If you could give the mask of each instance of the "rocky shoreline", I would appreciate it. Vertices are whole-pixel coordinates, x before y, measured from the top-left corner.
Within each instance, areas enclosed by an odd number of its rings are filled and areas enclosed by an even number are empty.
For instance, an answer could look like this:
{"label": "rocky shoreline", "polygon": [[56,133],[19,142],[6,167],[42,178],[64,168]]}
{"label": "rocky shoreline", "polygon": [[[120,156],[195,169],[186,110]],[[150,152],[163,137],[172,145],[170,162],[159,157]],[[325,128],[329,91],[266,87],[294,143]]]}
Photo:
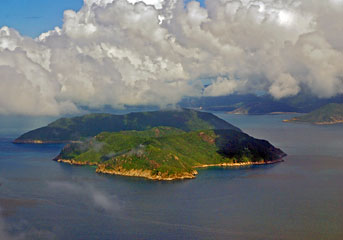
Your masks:
{"label": "rocky shoreline", "polygon": [[73,143],[77,143],[81,141],[53,141],[37,140],[21,140],[17,139],[12,142],[12,143],[17,144],[60,144]]}
{"label": "rocky shoreline", "polygon": [[180,180],[187,179],[191,179],[195,178],[198,173],[195,169],[192,173],[190,173],[186,172],[172,175],[161,175],[163,174],[154,175],[151,170],[140,170],[134,169],[128,170],[117,168],[119,169],[107,169],[102,166],[100,164],[96,170],[97,173],[101,173],[105,174],[116,175],[134,177],[139,177],[146,178],[152,180],[165,181]]}
{"label": "rocky shoreline", "polygon": [[211,164],[207,164],[195,166],[194,168],[200,168],[217,167],[242,167],[246,166],[261,165],[267,165],[279,163],[284,161],[283,158],[282,158],[275,160],[271,161],[257,162],[251,162],[233,163],[227,163]]}
{"label": "rocky shoreline", "polygon": [[171,175],[161,174],[153,174],[151,170],[132,169],[128,170],[122,168],[112,169],[108,169],[104,164],[100,164],[87,162],[82,162],[73,160],[61,159],[55,159],[55,161],[72,165],[81,166],[97,166],[96,172],[104,174],[124,176],[145,178],[151,180],[164,181],[168,181],[190,179],[194,179],[198,173],[197,169],[201,168],[218,167],[239,167],[259,165],[266,165],[279,163],[284,161],[282,157],[276,160],[263,162],[254,162],[232,163],[206,164],[195,166],[193,172],[185,172]]}
{"label": "rocky shoreline", "polygon": [[57,158],[59,159],[53,159],[56,161],[61,163],[65,163],[70,165],[85,166],[97,166],[97,163],[88,162],[78,161],[71,159],[72,160],[65,159],[61,159]]}

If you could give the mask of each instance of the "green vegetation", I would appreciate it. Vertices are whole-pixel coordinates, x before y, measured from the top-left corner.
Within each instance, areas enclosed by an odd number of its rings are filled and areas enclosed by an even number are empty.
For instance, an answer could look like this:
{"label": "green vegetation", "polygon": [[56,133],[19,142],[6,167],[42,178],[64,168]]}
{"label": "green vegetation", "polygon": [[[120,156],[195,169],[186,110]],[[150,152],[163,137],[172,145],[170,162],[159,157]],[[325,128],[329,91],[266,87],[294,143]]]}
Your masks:
{"label": "green vegetation", "polygon": [[149,130],[141,131],[103,132],[94,137],[78,143],[72,143],[65,146],[56,160],[65,161],[70,161],[75,164],[86,165],[98,165],[98,171],[108,173],[127,172],[131,170],[149,171],[151,179],[157,176],[164,178],[194,174],[194,168],[206,165],[252,162],[261,163],[274,161],[284,156],[284,154],[281,150],[274,147],[267,141],[255,139],[244,133],[234,130],[202,130],[186,132],[182,130],[170,127],[157,127]]}
{"label": "green vegetation", "polygon": [[274,147],[267,141],[255,139],[244,133],[238,128],[232,125],[210,113],[183,109],[177,110],[131,113],[124,115],[100,114],[90,114],[79,117],[59,119],[45,127],[26,133],[14,141],[18,143],[51,143],[70,142],[62,150],[55,160],[78,165],[97,165],[97,172],[133,176],[147,177],[151,179],[166,180],[193,178],[196,173],[195,168],[216,165],[264,164],[279,160],[284,154],[281,150]]}
{"label": "green vegetation", "polygon": [[232,129],[237,131],[241,131],[232,125],[210,113],[194,111],[195,110],[182,109],[180,110],[173,110],[146,112],[131,113],[124,115],[102,114],[90,114],[78,117],[68,118],[62,118],[52,123],[45,127],[39,128],[24,134],[14,141],[16,143],[54,143],[78,141],[88,137],[92,137],[104,131],[111,132],[115,132],[131,130],[136,130],[140,131],[159,126],[168,126],[181,129],[185,131],[189,131],[207,129]]}
{"label": "green vegetation", "polygon": [[288,120],[285,120],[285,122],[307,122],[317,124],[330,124],[343,123],[343,104],[338,104],[332,103],[324,106],[308,114]]}

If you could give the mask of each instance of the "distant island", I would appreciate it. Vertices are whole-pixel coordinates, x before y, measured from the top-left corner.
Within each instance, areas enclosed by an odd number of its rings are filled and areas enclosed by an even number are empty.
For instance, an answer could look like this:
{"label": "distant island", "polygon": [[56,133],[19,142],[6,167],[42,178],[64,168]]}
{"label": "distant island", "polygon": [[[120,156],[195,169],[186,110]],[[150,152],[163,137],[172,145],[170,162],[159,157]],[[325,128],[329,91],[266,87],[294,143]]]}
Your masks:
{"label": "distant island", "polygon": [[343,103],[343,94],[336,95],[335,97],[325,98],[320,98],[305,91],[301,91],[297,95],[278,99],[276,99],[268,94],[257,95],[255,94],[231,94],[226,96],[206,97],[191,97],[183,99],[180,103],[180,106],[196,109],[200,109],[208,111],[213,111],[228,112],[233,114],[258,115],[284,113],[308,113],[317,109],[330,103]]}
{"label": "distant island", "polygon": [[195,178],[198,168],[217,166],[242,166],[278,163],[287,154],[271,145],[268,141],[256,139],[244,133],[238,128],[210,113],[200,112],[194,110],[182,109],[176,110],[132,113],[124,115],[100,114],[90,114],[79,117],[59,119],[45,127],[34,130],[24,134],[15,140],[14,143],[68,143],[54,160],[74,165],[91,165],[96,166],[96,172],[101,173],[128,176],[142,177],[154,180],[170,180]]}
{"label": "distant island", "polygon": [[140,131],[149,129],[153,127],[162,126],[168,126],[180,129],[186,131],[212,129],[230,129],[238,131],[242,131],[240,129],[232,125],[210,113],[202,112],[186,109],[181,109],[179,110],[169,110],[131,113],[123,115],[107,114],[99,113],[93,114],[89,114],[82,116],[70,118],[61,118],[51,123],[47,126],[30,131],[22,135],[15,140],[14,143],[32,143],[36,144],[51,143],[67,143],[81,140],[88,137],[92,137],[102,132],[114,132],[132,130]]}
{"label": "distant island", "polygon": [[305,115],[293,118],[288,120],[284,120],[284,122],[304,122],[316,124],[321,125],[326,125],[343,123],[343,104],[330,103],[320,108]]}

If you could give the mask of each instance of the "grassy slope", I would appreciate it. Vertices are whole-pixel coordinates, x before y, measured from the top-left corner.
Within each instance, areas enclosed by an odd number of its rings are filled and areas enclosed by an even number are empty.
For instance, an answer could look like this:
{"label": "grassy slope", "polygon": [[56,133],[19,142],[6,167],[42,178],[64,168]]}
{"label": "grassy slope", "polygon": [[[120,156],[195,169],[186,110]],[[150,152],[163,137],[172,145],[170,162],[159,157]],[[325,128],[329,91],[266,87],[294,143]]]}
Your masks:
{"label": "grassy slope", "polygon": [[308,114],[292,119],[291,121],[309,122],[314,123],[328,123],[343,120],[343,104],[337,104],[333,103],[324,106]]}
{"label": "grassy slope", "polygon": [[117,132],[127,130],[145,130],[159,126],[168,126],[178,128],[187,131],[206,129],[233,129],[240,131],[239,129],[210,113],[200,112],[185,109],[183,110],[157,111],[151,112],[144,112],[132,113],[124,115],[100,114],[90,114],[79,117],[69,118],[62,118],[52,123],[45,127],[34,130],[24,134],[15,140],[15,142],[22,143],[38,140],[45,142],[64,142],[80,140],[80,139],[94,136],[104,131],[113,132]]}
{"label": "grassy slope", "polygon": [[107,169],[120,169],[129,170],[133,169],[146,170],[151,170],[155,175],[161,174],[166,176],[186,172],[190,172],[197,166],[205,164],[233,163],[238,162],[259,162],[276,160],[283,154],[281,150],[275,148],[266,141],[253,138],[244,133],[231,130],[203,130],[187,132],[178,129],[167,127],[160,127],[145,131],[130,131],[115,133],[102,133],[91,139],[80,143],[68,144],[57,158],[60,159],[72,159],[79,162],[94,163],[101,164]]}

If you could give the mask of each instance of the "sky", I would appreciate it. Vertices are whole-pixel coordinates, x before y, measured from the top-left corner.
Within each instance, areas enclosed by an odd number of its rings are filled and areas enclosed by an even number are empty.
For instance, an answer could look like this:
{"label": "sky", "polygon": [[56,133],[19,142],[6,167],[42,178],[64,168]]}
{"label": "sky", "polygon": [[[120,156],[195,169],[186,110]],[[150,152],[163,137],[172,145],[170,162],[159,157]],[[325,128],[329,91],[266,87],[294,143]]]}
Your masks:
{"label": "sky", "polygon": [[[62,26],[63,22],[63,12],[68,9],[71,9],[75,11],[79,10],[83,4],[83,0],[60,0],[54,1],[50,0],[1,0],[0,17],[0,26],[6,26],[17,29],[22,35],[26,36],[35,37],[39,36],[41,33],[46,32],[52,29],[56,26]],[[200,0],[201,5],[204,6],[204,0]],[[185,3],[189,2],[191,0],[186,0]]]}
{"label": "sky", "polygon": [[63,22],[63,12],[67,9],[79,10],[82,6],[83,2],[82,0],[60,0],[56,1],[38,0],[1,0],[0,17],[0,26],[8,26],[16,29],[23,35],[27,36],[36,37],[42,33],[52,29],[56,26],[62,26]]}
{"label": "sky", "polygon": [[[156,105],[162,107],[176,105],[183,97],[220,96],[236,93],[247,93],[266,92],[276,99],[297,95],[305,90],[319,97],[330,97],[343,93],[343,0],[209,0],[202,2],[175,0],[86,0],[82,1],[2,0],[0,11],[0,115],[34,115],[55,116],[78,113],[85,108],[101,108],[107,105],[117,109],[132,105]],[[204,89],[204,78],[208,86]]]}

